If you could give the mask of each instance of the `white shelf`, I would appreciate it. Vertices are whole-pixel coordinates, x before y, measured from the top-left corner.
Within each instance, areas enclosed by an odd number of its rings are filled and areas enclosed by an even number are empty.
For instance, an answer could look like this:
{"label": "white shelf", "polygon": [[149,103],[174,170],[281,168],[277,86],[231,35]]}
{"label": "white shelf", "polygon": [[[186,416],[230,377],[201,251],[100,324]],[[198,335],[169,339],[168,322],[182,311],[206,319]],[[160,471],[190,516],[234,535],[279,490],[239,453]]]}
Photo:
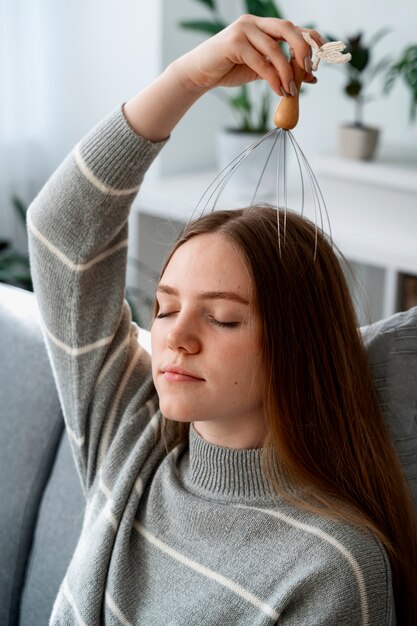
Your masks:
{"label": "white shelf", "polygon": [[312,166],[319,178],[321,174],[352,182],[359,182],[388,189],[417,194],[417,145],[414,150],[407,146],[390,145],[392,146],[384,146],[374,161],[360,161],[345,159],[333,154],[314,155]]}

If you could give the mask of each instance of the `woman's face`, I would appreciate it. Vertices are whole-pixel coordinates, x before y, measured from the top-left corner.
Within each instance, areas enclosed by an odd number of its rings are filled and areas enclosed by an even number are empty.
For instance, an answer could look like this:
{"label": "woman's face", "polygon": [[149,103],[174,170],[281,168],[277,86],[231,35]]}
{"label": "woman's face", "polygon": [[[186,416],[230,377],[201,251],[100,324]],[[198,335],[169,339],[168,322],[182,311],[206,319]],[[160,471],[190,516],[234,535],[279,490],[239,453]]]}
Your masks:
{"label": "woman's face", "polygon": [[[211,422],[214,428],[224,428],[229,434],[236,428],[244,432],[262,424],[263,411],[262,374],[260,360],[259,322],[254,311],[251,278],[241,255],[227,238],[216,233],[196,235],[178,248],[172,257],[157,288],[159,312],[151,328],[153,378],[159,397],[162,414],[169,419],[187,422]],[[192,377],[178,375],[166,370],[177,367],[188,372]]]}

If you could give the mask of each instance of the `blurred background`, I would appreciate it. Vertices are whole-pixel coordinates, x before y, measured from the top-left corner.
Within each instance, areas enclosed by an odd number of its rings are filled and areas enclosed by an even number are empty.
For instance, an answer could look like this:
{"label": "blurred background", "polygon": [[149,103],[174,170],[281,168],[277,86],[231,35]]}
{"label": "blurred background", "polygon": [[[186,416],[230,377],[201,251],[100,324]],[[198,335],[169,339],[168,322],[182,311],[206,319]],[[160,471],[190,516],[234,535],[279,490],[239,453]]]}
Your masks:
{"label": "blurred background", "polygon": [[[262,15],[277,13],[301,26],[311,27],[350,44],[357,67],[319,65],[317,86],[306,86],[301,97],[301,117],[294,134],[316,173],[335,227],[336,241],[351,262],[353,294],[361,324],[417,304],[417,121],[411,117],[417,98],[417,2],[404,0],[391,4],[368,0],[352,0],[348,3],[296,0],[289,2],[226,0],[60,0],[2,0],[0,7],[0,281],[9,282],[13,273],[15,283],[30,288],[30,280],[25,277],[26,233],[21,219],[27,206],[62,159],[93,125],[152,81],[173,60],[210,36],[208,24],[228,24],[250,8]],[[146,326],[149,322],[149,308],[155,279],[167,249],[201,193],[219,169],[217,149],[221,129],[238,128],[249,108],[259,104],[264,96],[257,87],[243,98],[239,91],[206,94],[186,115],[148,174],[143,192],[136,200],[131,220],[128,280],[132,300],[140,312],[139,321]],[[340,126],[352,126],[357,130],[370,127],[379,129],[376,151],[370,157],[341,154]],[[277,99],[273,93],[268,104],[267,124],[270,128]],[[180,26],[190,20],[206,23],[195,28]],[[234,105],[224,100],[235,96]]]}

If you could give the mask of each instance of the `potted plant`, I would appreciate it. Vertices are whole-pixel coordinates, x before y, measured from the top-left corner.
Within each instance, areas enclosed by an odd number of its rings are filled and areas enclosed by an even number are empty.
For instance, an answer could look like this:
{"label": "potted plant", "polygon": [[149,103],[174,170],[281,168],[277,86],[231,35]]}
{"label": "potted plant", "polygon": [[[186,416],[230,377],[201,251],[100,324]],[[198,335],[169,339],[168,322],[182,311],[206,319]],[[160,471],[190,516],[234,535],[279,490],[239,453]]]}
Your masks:
{"label": "potted plant", "polygon": [[[231,96],[228,89],[226,96],[221,90],[214,89],[214,93],[230,106],[236,120],[236,126],[219,129],[217,136],[217,165],[220,172],[239,154],[249,145],[267,133],[271,128],[271,88],[263,81],[256,82],[234,89]],[[234,194],[245,193],[246,189],[254,187],[259,178],[262,167],[266,160],[272,145],[267,139],[256,151],[256,155],[250,157],[235,171],[228,185],[229,190],[233,190]],[[229,25],[221,16],[218,9],[216,0],[195,0],[203,4],[210,14],[209,19],[183,21],[179,24],[182,28],[203,33],[209,36],[213,36]],[[243,0],[242,4],[243,12],[262,17],[273,17],[283,19],[282,13],[274,0]],[[269,195],[276,185],[275,175],[272,170],[264,172],[262,189],[259,195]],[[283,47],[283,41],[277,44]]]}
{"label": "potted plant", "polygon": [[367,44],[363,43],[363,32],[346,38],[347,43],[346,52],[352,55],[351,60],[343,66],[343,71],[347,71],[347,80],[344,90],[345,94],[354,101],[355,109],[354,123],[344,124],[339,127],[338,138],[338,151],[340,155],[347,158],[369,160],[374,157],[378,144],[381,129],[364,124],[363,112],[364,105],[376,97],[367,93],[370,84],[374,78],[388,67],[391,61],[388,55],[377,62],[372,63],[372,49],[379,40],[391,30],[384,27],[372,37]]}
{"label": "potted plant", "polygon": [[398,77],[402,76],[406,86],[411,92],[410,123],[414,122],[416,118],[417,108],[417,44],[407,46],[400,55],[399,59],[389,68],[385,78],[384,93],[389,93]]}

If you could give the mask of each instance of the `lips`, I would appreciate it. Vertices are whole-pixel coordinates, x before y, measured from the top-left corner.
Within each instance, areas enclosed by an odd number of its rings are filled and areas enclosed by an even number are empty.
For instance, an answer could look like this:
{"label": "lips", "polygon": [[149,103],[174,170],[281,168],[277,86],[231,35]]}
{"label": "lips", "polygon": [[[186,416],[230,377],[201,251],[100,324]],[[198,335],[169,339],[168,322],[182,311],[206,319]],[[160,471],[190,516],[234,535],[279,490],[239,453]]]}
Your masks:
{"label": "lips", "polygon": [[195,373],[185,369],[179,366],[173,365],[167,365],[162,368],[162,373],[166,374],[166,378],[173,380],[184,380],[188,379],[193,380],[205,380],[200,377]]}

